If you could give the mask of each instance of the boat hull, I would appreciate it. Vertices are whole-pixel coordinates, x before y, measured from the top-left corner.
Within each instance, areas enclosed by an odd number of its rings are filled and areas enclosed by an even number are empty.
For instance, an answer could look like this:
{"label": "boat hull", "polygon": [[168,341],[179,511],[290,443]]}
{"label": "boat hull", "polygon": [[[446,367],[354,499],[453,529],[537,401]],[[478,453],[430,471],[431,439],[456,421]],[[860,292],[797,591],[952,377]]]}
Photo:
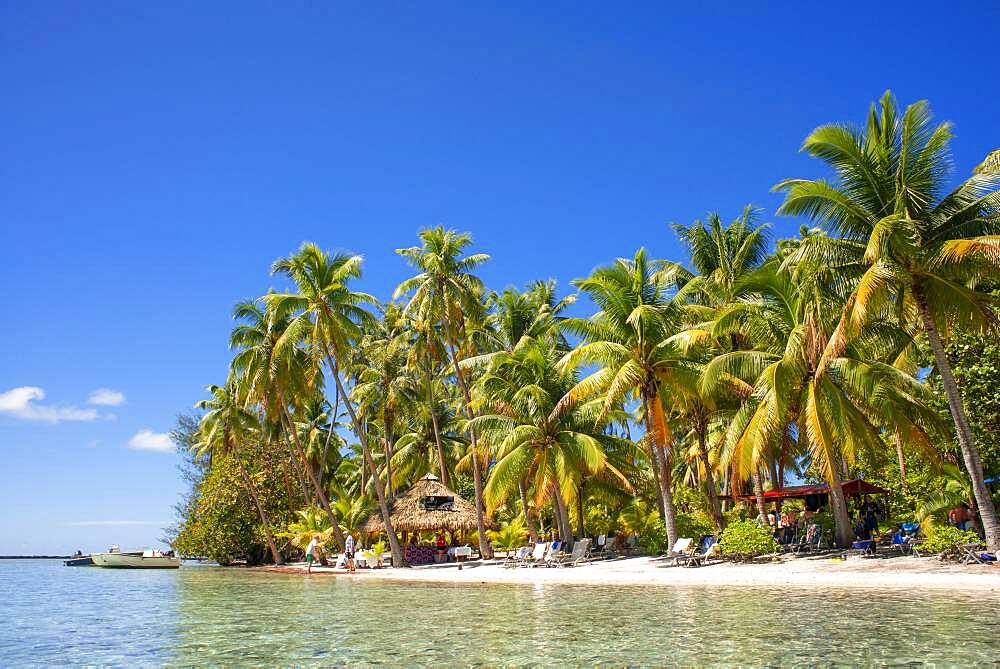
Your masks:
{"label": "boat hull", "polygon": [[131,555],[120,553],[98,553],[91,556],[95,566],[107,568],[175,569],[180,567],[180,557],[159,556],[150,557],[139,555]]}
{"label": "boat hull", "polygon": [[85,556],[77,556],[63,561],[66,566],[94,566],[94,563],[90,554]]}

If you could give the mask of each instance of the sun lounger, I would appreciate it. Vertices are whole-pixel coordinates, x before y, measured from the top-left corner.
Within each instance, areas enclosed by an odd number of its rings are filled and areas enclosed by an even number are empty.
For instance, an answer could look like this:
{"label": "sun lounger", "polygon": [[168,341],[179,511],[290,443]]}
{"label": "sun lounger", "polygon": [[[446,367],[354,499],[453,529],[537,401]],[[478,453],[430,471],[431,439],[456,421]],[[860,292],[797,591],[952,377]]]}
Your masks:
{"label": "sun lounger", "polygon": [[531,552],[517,565],[529,567],[539,563],[543,559],[548,548],[548,543],[544,542],[540,542],[535,544]]}
{"label": "sun lounger", "polygon": [[569,553],[561,553],[555,562],[555,566],[562,567],[571,566],[575,566],[586,562],[589,556],[590,538],[584,538],[574,543],[573,550]]}
{"label": "sun lounger", "polygon": [[686,560],[694,551],[695,547],[692,538],[678,538],[675,543],[672,549],[666,556],[668,560],[672,559],[675,566],[680,565],[682,560]]}
{"label": "sun lounger", "polygon": [[686,566],[690,567],[695,566],[700,566],[711,558],[718,555],[719,549],[715,535],[709,535],[702,538],[696,550],[690,553],[685,557],[676,558]]}
{"label": "sun lounger", "polygon": [[557,540],[550,543],[544,556],[541,561],[537,566],[553,567],[559,559],[562,542]]}
{"label": "sun lounger", "polygon": [[984,552],[984,547],[980,544],[968,544],[959,547],[961,560],[965,564],[989,564],[997,559],[995,555]]}
{"label": "sun lounger", "polygon": [[516,551],[508,554],[501,566],[508,568],[516,567],[523,563],[531,553],[533,547],[522,547]]}

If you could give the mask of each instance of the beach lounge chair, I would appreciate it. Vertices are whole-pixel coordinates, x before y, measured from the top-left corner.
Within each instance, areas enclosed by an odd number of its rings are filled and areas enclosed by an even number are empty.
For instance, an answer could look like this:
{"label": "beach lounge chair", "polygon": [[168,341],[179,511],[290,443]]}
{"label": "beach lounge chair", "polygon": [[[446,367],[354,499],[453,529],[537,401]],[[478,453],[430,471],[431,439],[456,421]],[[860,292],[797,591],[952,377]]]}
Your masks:
{"label": "beach lounge chair", "polygon": [[680,565],[682,560],[686,560],[694,550],[693,538],[678,538],[675,543],[672,549],[666,556],[668,560],[672,559],[675,566]]}
{"label": "beach lounge chair", "polygon": [[556,540],[550,543],[544,556],[541,561],[537,566],[542,566],[551,567],[555,566],[560,557],[560,548],[563,542]]}
{"label": "beach lounge chair", "polygon": [[541,562],[548,548],[548,543],[544,542],[540,542],[535,544],[532,550],[517,566],[524,566],[529,567]]}
{"label": "beach lounge chair", "polygon": [[531,553],[533,547],[527,546],[529,547],[523,547],[514,552],[509,552],[501,566],[508,568],[516,567],[523,563]]}
{"label": "beach lounge chair", "polygon": [[961,560],[965,564],[987,564],[996,561],[997,557],[993,554],[985,552],[982,544],[968,544],[959,547]]}
{"label": "beach lounge chair", "polygon": [[700,566],[709,560],[710,558],[718,555],[719,549],[715,535],[707,535],[701,539],[696,549],[685,557],[678,558],[687,567]]}
{"label": "beach lounge chair", "polygon": [[562,553],[557,558],[554,566],[560,567],[575,566],[586,562],[589,556],[589,549],[591,540],[587,537],[574,543],[571,553]]}

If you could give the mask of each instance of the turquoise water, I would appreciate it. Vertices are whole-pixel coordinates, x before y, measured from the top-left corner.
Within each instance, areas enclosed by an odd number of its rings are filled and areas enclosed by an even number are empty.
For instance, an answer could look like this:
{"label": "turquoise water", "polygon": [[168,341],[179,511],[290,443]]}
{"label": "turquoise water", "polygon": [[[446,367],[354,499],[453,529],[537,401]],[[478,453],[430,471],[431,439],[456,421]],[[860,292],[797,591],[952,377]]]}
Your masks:
{"label": "turquoise water", "polygon": [[49,665],[307,665],[468,666],[553,665],[876,666],[931,663],[937,666],[995,666],[1000,657],[1000,599],[947,593],[898,592],[878,594],[869,591],[788,589],[461,585],[453,586],[365,582],[187,566],[175,571],[109,570],[65,567],[56,561],[0,561],[0,666]]}

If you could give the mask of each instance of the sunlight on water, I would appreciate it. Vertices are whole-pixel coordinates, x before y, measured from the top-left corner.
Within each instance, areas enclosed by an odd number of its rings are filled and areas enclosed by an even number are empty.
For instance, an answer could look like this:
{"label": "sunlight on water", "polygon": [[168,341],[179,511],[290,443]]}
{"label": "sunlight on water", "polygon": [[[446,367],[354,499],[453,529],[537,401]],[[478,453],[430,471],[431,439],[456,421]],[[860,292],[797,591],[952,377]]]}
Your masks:
{"label": "sunlight on water", "polygon": [[404,665],[408,666],[581,665],[894,665],[932,663],[938,666],[993,665],[1000,657],[999,600],[942,592],[892,591],[777,589],[470,585],[442,586],[339,581],[328,576],[305,577],[186,566],[178,571],[107,570],[64,567],[56,561],[0,561],[0,666],[68,664],[135,665]]}

